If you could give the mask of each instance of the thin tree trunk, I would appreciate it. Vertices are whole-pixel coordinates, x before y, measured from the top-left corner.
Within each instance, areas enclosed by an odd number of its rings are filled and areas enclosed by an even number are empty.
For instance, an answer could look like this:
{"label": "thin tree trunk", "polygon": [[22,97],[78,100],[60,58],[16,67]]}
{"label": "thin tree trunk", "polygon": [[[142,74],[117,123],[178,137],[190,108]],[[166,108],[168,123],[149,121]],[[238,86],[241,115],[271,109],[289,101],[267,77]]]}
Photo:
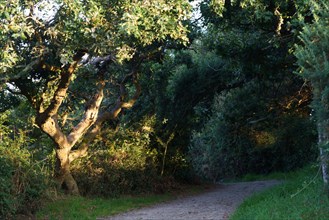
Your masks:
{"label": "thin tree trunk", "polygon": [[171,142],[175,135],[174,131],[173,133],[171,133],[167,141],[166,142],[166,143],[161,140],[156,134],[155,136],[156,138],[158,143],[164,148],[163,158],[162,159],[161,176],[163,176],[164,172],[165,164],[167,153],[168,146],[170,142]]}
{"label": "thin tree trunk", "polygon": [[328,150],[326,149],[328,144],[329,144],[329,136],[327,123],[325,122],[318,121],[318,142],[320,154],[320,164],[321,164],[323,180],[324,184],[324,188],[327,194],[329,193],[329,172],[328,168],[329,156]]}

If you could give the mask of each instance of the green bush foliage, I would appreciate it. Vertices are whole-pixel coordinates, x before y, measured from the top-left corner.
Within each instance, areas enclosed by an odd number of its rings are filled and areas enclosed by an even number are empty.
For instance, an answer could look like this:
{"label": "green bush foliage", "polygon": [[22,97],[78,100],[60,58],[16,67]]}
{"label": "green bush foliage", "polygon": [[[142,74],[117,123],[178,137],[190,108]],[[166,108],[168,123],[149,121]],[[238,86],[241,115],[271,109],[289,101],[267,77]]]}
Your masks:
{"label": "green bush foliage", "polygon": [[32,159],[32,154],[26,149],[29,140],[23,131],[17,130],[7,125],[7,117],[10,112],[5,112],[0,115],[0,219],[12,219],[17,213],[30,214],[34,212],[40,204],[42,198],[46,195],[46,191],[49,185],[48,171],[43,167],[41,162],[37,162]]}
{"label": "green bush foliage", "polygon": [[278,119],[279,121],[280,127],[271,129],[271,134],[274,139],[272,143],[266,143],[261,146],[256,144],[252,154],[256,156],[251,157],[249,171],[256,173],[268,173],[274,171],[290,171],[302,167],[310,161],[315,161],[318,155],[316,143],[317,134],[314,122],[308,118],[294,115],[290,116],[284,116]]}
{"label": "green bush foliage", "polygon": [[158,159],[158,152],[154,149],[150,149],[150,133],[142,128],[138,130],[130,128],[119,127],[113,136],[110,132],[103,134],[100,141],[94,147],[98,149],[89,154],[89,156],[74,164],[72,172],[78,181],[80,192],[84,195],[96,195],[106,197],[113,196],[117,196],[121,194],[134,194],[152,192],[162,192],[165,187],[172,187],[174,183],[170,178],[162,179],[159,174]]}
{"label": "green bush foliage", "polygon": [[[202,177],[215,181],[224,178],[240,176],[247,173],[267,173],[275,171],[289,171],[301,167],[305,164],[316,159],[317,155],[317,150],[315,142],[316,138],[316,133],[314,123],[309,118],[294,114],[285,114],[274,117],[264,118],[258,121],[250,121],[250,116],[258,109],[262,109],[262,103],[258,102],[255,98],[242,89],[237,89],[228,93],[223,93],[216,96],[213,106],[211,116],[202,129],[193,133],[189,150],[190,160],[197,174]],[[250,96],[247,103],[241,101],[246,96]]]}

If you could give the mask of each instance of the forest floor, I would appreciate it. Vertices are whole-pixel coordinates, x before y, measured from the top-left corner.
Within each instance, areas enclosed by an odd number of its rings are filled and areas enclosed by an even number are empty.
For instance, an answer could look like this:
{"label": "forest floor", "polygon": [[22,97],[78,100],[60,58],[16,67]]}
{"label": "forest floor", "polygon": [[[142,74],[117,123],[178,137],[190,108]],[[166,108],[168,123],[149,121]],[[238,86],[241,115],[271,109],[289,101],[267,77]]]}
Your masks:
{"label": "forest floor", "polygon": [[214,188],[202,194],[181,198],[168,202],[159,204],[152,206],[134,210],[113,216],[97,218],[99,220],[165,220],[169,219],[180,220],[206,220],[215,219],[217,220],[228,219],[240,203],[242,203],[245,198],[268,188],[282,183],[282,181],[272,180],[260,181],[249,182],[231,183],[219,184]]}

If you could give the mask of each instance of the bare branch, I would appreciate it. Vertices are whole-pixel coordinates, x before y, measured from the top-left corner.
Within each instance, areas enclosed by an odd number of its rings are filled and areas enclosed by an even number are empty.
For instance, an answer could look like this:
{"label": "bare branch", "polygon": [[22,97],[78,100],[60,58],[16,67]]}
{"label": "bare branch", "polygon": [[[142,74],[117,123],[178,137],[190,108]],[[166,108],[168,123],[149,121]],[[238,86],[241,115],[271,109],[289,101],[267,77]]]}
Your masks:
{"label": "bare branch", "polygon": [[78,64],[78,61],[74,61],[70,66],[67,71],[63,71],[62,70],[61,77],[57,90],[56,90],[52,99],[51,103],[45,111],[41,113],[42,115],[43,113],[44,117],[51,117],[56,114],[57,114],[59,108],[66,95],[68,87],[69,87],[72,77],[73,74]]}
{"label": "bare branch", "polygon": [[60,148],[65,147],[67,143],[67,139],[65,135],[61,130],[58,123],[57,116],[55,115],[46,119],[43,123],[40,123],[38,119],[39,115],[38,115],[36,120],[38,125],[41,129],[43,131],[52,138],[52,139],[56,144],[58,148]]}
{"label": "bare branch", "polygon": [[135,93],[132,98],[128,101],[127,102],[123,102],[121,105],[122,108],[131,108],[135,103],[139,97],[141,93],[141,87],[138,81],[136,80],[134,80],[135,89],[136,89]]}
{"label": "bare branch", "polygon": [[105,84],[102,80],[100,88],[97,94],[91,99],[86,108],[83,119],[74,127],[68,136],[68,140],[71,146],[73,146],[82,136],[90,127],[92,125],[96,122],[98,115],[99,109],[104,96],[103,91]]}
{"label": "bare branch", "polygon": [[47,64],[47,63],[42,62],[41,64],[41,68],[45,70],[53,72],[57,72],[61,71],[61,68],[57,66]]}
{"label": "bare branch", "polygon": [[[73,74],[76,69],[81,58],[80,59],[76,59],[68,68],[67,70],[61,70],[61,77],[57,89],[54,94],[50,104],[43,112],[38,112],[37,114],[36,121],[37,125],[41,128],[42,131],[49,135],[56,144],[58,148],[63,148],[68,146],[68,139],[62,131],[58,123],[58,111],[65,97],[72,78]],[[40,103],[41,106],[44,103]],[[43,109],[38,108],[41,110]]]}
{"label": "bare branch", "polygon": [[[114,106],[111,110],[108,110],[99,115],[91,130],[86,134],[83,141],[80,145],[78,149],[71,152],[69,156],[70,163],[71,162],[79,157],[83,157],[87,155],[87,151],[90,144],[100,132],[102,127],[102,124],[106,121],[116,118],[122,110],[124,108],[131,108],[137,100],[141,93],[141,87],[138,81],[136,76],[137,74],[137,68],[133,68],[135,69],[129,74],[124,77],[120,84],[120,93]],[[133,77],[133,82],[135,86],[136,91],[132,98],[128,101],[124,102],[123,98],[125,98],[126,92],[124,86],[124,85],[128,80],[131,77]]]}

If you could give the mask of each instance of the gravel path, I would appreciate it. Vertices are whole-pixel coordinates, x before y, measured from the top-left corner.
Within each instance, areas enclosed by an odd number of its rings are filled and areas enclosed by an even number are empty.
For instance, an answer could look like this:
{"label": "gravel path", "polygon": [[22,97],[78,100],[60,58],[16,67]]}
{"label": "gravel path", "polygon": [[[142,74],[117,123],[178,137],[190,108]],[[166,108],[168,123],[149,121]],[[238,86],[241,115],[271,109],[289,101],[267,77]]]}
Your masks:
{"label": "gravel path", "polygon": [[280,181],[274,180],[264,181],[246,182],[226,184],[221,184],[213,190],[199,195],[182,198],[170,202],[158,204],[153,206],[135,210],[117,215],[104,218],[97,218],[100,220],[208,220],[212,219],[217,220],[228,219],[235,209],[244,199],[252,194],[281,183]]}

